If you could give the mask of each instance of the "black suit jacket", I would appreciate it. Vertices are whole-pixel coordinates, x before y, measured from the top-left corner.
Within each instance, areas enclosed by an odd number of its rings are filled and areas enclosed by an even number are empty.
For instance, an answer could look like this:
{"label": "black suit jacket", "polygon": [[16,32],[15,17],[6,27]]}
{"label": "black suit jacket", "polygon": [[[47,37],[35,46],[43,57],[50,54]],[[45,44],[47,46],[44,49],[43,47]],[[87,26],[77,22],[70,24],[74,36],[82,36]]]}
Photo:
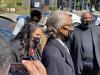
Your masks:
{"label": "black suit jacket", "polygon": [[[83,65],[82,54],[82,50],[81,37],[82,37],[81,34],[81,32],[84,30],[80,27],[82,26],[79,26],[75,27],[73,34],[72,32],[71,41],[71,48],[70,46],[71,50],[71,53],[74,64],[75,70],[76,70],[76,74],[79,73],[77,74],[81,74],[82,68],[83,70]],[[95,25],[92,25],[91,27],[90,25],[92,34],[94,48],[95,52],[94,50],[95,53],[98,65],[100,68],[100,27]]]}
{"label": "black suit jacket", "polygon": [[73,64],[71,56],[69,55],[67,51],[58,41],[59,40],[53,39],[49,39],[51,40],[48,40],[46,45],[44,49],[44,51],[42,55],[42,62],[45,67],[47,71],[47,74],[50,75],[75,75],[74,67]]}

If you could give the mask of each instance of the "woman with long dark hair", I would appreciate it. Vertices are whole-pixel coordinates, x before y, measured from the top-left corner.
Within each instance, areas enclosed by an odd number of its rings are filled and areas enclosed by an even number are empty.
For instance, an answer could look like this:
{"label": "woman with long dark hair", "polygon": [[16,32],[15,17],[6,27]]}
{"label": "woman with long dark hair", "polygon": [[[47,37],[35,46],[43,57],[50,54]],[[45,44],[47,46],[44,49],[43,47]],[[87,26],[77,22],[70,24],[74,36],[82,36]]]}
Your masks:
{"label": "woman with long dark hair", "polygon": [[31,22],[28,23],[24,26],[20,32],[16,37],[17,40],[17,37],[20,41],[20,49],[19,49],[21,52],[21,56],[22,58],[26,58],[34,60],[35,59],[39,59],[40,60],[41,55],[39,49],[39,45],[40,37],[42,32],[42,28],[41,25],[35,23],[35,24]]}

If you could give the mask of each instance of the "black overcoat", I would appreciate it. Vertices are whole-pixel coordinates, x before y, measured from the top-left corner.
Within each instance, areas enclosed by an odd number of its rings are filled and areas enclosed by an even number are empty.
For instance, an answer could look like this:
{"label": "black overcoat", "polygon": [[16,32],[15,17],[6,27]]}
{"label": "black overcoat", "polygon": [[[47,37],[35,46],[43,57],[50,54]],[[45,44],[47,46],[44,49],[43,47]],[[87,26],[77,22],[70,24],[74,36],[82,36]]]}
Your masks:
{"label": "black overcoat", "polygon": [[[82,53],[82,48],[81,39],[82,35],[81,37],[82,33],[80,33],[84,30],[80,27],[82,26],[80,25],[76,27],[75,28],[72,34],[71,39],[71,48],[70,46],[71,50],[71,53],[74,64],[75,70],[76,70],[76,74],[79,73],[77,74],[81,74],[81,72],[83,68],[83,62],[82,58],[83,60]],[[96,55],[96,59],[99,67],[100,67],[100,27],[95,25],[94,25],[90,26],[90,27],[92,35],[92,37],[94,48],[94,54]]]}

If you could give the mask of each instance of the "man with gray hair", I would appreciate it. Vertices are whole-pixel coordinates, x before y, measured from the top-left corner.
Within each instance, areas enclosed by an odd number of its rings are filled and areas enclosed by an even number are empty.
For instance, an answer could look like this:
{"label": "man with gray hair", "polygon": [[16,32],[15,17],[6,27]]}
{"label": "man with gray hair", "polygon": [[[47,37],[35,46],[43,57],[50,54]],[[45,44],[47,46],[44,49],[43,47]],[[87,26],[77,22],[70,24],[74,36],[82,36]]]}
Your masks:
{"label": "man with gray hair", "polygon": [[48,39],[43,52],[42,57],[42,62],[46,69],[47,73],[47,75],[75,75],[75,73],[72,59],[70,55],[70,52],[68,48],[64,43],[63,41],[67,39],[68,40],[70,32],[73,30],[72,25],[71,17],[68,15],[66,11],[54,11],[56,12],[52,12],[49,16],[46,23],[47,28],[48,32]]}
{"label": "man with gray hair", "polygon": [[7,74],[9,70],[9,63],[10,65],[13,61],[14,63],[13,57],[14,57],[12,53],[11,49],[9,45],[0,34],[0,75],[7,75]]}
{"label": "man with gray hair", "polygon": [[74,26],[74,30],[72,34],[70,42],[71,43],[70,50],[71,48],[71,53],[74,64],[76,75],[100,75],[100,27],[94,24],[93,21],[93,17],[91,13],[89,12],[83,12],[81,15],[81,24],[75,27]]}

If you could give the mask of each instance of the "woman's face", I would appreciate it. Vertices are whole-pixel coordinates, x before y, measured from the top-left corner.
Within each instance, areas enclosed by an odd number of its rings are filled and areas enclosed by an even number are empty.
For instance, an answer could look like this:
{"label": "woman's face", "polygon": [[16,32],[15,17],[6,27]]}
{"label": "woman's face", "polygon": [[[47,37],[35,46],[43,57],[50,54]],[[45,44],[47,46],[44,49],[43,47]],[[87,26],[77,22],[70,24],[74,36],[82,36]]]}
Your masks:
{"label": "woman's face", "polygon": [[40,38],[42,31],[42,29],[41,28],[37,28],[33,33],[32,31],[32,37],[34,41],[34,38]]}

